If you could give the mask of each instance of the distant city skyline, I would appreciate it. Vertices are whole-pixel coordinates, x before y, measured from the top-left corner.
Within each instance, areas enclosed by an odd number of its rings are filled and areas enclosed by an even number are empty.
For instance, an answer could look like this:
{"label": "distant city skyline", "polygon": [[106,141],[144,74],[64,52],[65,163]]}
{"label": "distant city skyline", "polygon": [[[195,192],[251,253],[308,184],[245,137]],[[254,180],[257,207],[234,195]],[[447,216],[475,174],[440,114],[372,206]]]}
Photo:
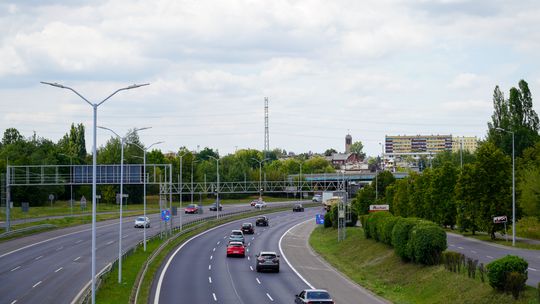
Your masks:
{"label": "distant city skyline", "polygon": [[[0,35],[0,129],[17,128],[26,138],[33,134],[57,141],[69,130],[71,123],[85,123],[87,150],[91,150],[91,108],[71,92],[42,85],[38,81],[58,82],[73,87],[92,100],[100,100],[118,88],[135,83],[150,82],[150,86],[118,94],[99,109],[98,123],[123,134],[135,127],[153,127],[139,135],[145,144],[163,140],[162,152],[175,151],[183,145],[194,151],[198,146],[216,149],[223,155],[245,148],[264,149],[264,96],[269,98],[269,146],[299,153],[311,151],[317,154],[331,148],[344,152],[344,136],[350,132],[353,142],[361,141],[368,156],[378,155],[386,135],[446,134],[484,138],[492,112],[492,92],[497,84],[505,94],[522,79],[528,81],[533,97],[534,109],[540,113],[540,31],[540,4],[536,1],[469,0],[307,1],[153,1],[105,0],[9,1],[0,4],[2,31]],[[111,135],[98,130],[98,146],[104,145]]]}

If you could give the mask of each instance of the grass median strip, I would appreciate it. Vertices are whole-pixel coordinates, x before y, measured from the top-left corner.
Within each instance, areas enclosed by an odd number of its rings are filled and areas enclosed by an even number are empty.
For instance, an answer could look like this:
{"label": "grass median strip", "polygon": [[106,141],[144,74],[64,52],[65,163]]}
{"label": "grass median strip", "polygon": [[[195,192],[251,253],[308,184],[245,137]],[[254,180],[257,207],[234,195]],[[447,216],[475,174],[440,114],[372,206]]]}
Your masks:
{"label": "grass median strip", "polygon": [[537,303],[537,289],[528,286],[520,300],[514,301],[512,296],[496,292],[486,283],[482,283],[479,278],[471,279],[462,274],[456,274],[445,270],[443,266],[424,266],[403,262],[394,253],[393,249],[384,244],[365,239],[362,228],[347,228],[347,238],[342,242],[337,243],[337,229],[317,227],[312,234],[309,241],[314,250],[318,253],[333,266],[357,283],[379,295],[395,303],[513,303]]}
{"label": "grass median strip", "polygon": [[[123,284],[117,284],[118,268],[114,267],[105,277],[98,291],[96,299],[97,303],[128,303],[135,283],[138,274],[143,264],[161,244],[164,240],[157,238],[147,243],[147,252],[143,251],[142,246],[137,246],[133,254],[127,257],[123,261]],[[157,255],[153,262],[150,264],[141,284],[142,288],[139,294],[138,303],[147,303],[154,277],[160,266],[171,251],[188,239],[193,236],[213,227],[240,219],[265,214],[289,210],[291,210],[290,206],[280,208],[274,208],[261,211],[255,211],[234,216],[222,219],[218,221],[212,220],[200,227],[190,232],[185,233],[177,238],[165,247],[163,251]]]}

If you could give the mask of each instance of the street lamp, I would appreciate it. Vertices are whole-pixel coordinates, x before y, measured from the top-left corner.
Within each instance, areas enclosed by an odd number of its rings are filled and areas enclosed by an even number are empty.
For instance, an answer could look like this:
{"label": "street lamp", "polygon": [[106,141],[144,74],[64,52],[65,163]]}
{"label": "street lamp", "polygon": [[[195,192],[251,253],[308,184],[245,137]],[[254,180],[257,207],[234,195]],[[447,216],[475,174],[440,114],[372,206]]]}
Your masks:
{"label": "street lamp", "polygon": [[97,166],[96,143],[97,111],[98,107],[117,93],[124,90],[133,89],[149,85],[149,83],[141,84],[136,84],[126,87],[118,89],[100,102],[98,103],[92,103],[72,88],[56,83],[42,82],[40,83],[45,84],[59,88],[70,90],[81,98],[93,108],[93,148],[92,193],[92,237],[91,260],[91,282],[92,298],[91,303],[95,304],[95,287],[96,265],[96,259],[95,255],[96,251],[96,193],[97,186],[96,185]]}
{"label": "street lamp", "polygon": [[515,142],[514,137],[515,135],[513,131],[508,130],[498,127],[499,128],[495,128],[495,130],[503,132],[507,132],[512,134],[512,235],[512,246],[515,246],[516,231],[515,222],[515,216],[516,218],[515,209]]}
{"label": "street lamp", "polygon": [[123,182],[124,178],[123,174],[124,170],[124,145],[125,141],[128,137],[130,135],[138,131],[143,130],[150,129],[150,127],[141,128],[135,129],[130,132],[124,137],[122,137],[115,132],[111,129],[106,127],[98,126],[98,128],[110,131],[120,140],[121,146],[121,151],[120,174],[120,213],[119,226],[118,263],[118,283],[121,283],[122,277],[122,232],[123,210]]}
{"label": "street lamp", "polygon": [[73,215],[73,176],[73,171],[72,162],[73,156],[62,153],[59,154],[67,157],[70,158],[70,203],[71,215]]}
{"label": "street lamp", "polygon": [[[180,159],[179,166],[180,168],[179,173],[180,171],[179,178],[179,184],[178,189],[179,187],[180,205],[180,209],[182,209],[182,199],[183,201],[182,194],[183,181],[182,178],[183,178],[182,171],[182,162],[183,156],[185,156],[188,152],[181,154],[180,155],[180,152],[177,153]],[[183,226],[182,213],[180,213],[180,230],[182,230]]]}
{"label": "street lamp", "polygon": [[217,179],[216,194],[216,219],[219,219],[219,209],[220,205],[219,196],[219,188],[220,184],[219,171],[219,158],[214,157],[210,155],[208,156],[216,161],[217,167],[216,171],[217,175]]}
{"label": "street lamp", "polygon": [[299,184],[300,192],[300,196],[299,200],[302,200],[303,196],[302,198],[303,191],[302,193],[303,186],[302,188],[302,168],[303,164],[301,161],[299,164],[300,169],[299,172]]}
{"label": "street lamp", "polygon": [[148,150],[155,145],[157,145],[165,142],[161,141],[153,143],[152,144],[145,148],[144,147],[134,143],[132,144],[136,146],[143,150],[144,154],[143,159],[143,180],[144,184],[143,193],[143,215],[145,219],[145,223],[143,226],[143,243],[144,251],[146,251],[146,200],[147,202],[146,191],[147,178],[146,169],[146,156],[147,150]]}
{"label": "street lamp", "polygon": [[193,204],[194,187],[193,184],[193,175],[194,175],[193,171],[193,167],[194,163],[198,162],[198,161],[193,159],[191,163],[191,204]]}
{"label": "street lamp", "polygon": [[259,200],[262,200],[262,167],[262,163],[269,159],[270,158],[266,158],[262,160],[259,160],[255,158],[252,158],[252,160],[254,160],[259,163],[259,191],[260,197],[259,195]]}

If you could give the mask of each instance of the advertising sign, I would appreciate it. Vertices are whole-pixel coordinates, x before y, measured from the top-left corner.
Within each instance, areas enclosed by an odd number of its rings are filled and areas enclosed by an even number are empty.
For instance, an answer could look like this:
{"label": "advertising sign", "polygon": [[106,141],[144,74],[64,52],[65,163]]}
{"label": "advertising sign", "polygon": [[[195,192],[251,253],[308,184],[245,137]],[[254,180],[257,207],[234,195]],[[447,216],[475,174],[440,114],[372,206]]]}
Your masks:
{"label": "advertising sign", "polygon": [[503,223],[507,223],[507,216],[503,215],[505,216],[497,216],[493,217],[493,223],[498,224]]}

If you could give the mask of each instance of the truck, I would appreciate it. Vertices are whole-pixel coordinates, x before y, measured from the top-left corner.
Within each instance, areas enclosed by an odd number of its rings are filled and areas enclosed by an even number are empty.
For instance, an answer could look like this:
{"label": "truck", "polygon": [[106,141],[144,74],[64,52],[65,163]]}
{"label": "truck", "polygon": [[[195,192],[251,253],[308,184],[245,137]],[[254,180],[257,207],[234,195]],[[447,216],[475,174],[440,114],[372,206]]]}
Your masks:
{"label": "truck", "polygon": [[330,211],[333,206],[341,202],[342,201],[342,197],[336,196],[334,196],[330,198],[326,200],[327,201],[323,203],[324,207],[327,210],[325,211]]}
{"label": "truck", "polygon": [[336,196],[334,192],[329,191],[325,191],[323,192],[322,193],[322,202],[323,206],[325,204],[327,200],[333,198],[335,196]]}

